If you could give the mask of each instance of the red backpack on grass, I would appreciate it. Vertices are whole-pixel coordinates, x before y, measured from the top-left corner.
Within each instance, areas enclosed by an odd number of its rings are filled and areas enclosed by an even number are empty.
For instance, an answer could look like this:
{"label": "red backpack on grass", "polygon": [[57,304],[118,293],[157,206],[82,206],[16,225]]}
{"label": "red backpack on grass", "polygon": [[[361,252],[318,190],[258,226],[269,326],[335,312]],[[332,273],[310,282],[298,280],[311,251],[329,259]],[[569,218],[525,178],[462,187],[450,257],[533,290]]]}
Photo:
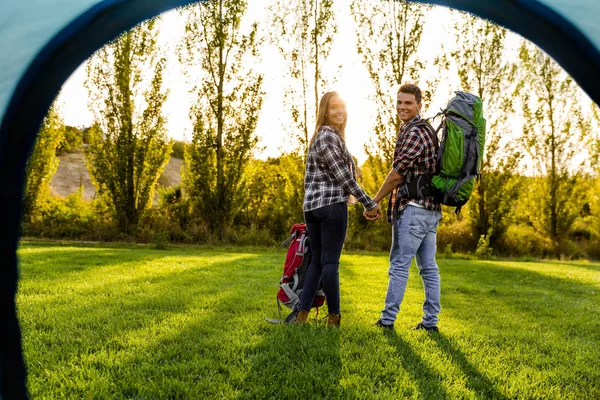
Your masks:
{"label": "red backpack on grass", "polygon": [[[267,319],[267,321],[274,323],[292,323],[295,319],[297,313],[300,307],[300,300],[307,271],[311,258],[310,245],[307,230],[305,224],[293,224],[289,238],[281,244],[281,248],[289,245],[284,267],[283,275],[280,281],[280,288],[277,294],[278,309],[281,314],[281,303],[292,310],[292,313],[284,320],[277,320]],[[325,300],[325,296],[320,284],[313,300],[312,307],[318,308],[324,304]]]}

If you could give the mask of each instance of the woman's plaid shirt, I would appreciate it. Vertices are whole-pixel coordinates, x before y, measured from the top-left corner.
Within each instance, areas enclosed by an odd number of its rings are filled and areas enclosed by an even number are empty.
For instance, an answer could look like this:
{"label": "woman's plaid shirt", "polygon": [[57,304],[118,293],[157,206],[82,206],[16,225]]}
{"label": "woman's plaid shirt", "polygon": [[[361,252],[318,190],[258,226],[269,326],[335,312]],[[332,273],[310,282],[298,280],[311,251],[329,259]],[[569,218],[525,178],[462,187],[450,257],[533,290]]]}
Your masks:
{"label": "woman's plaid shirt", "polygon": [[315,140],[308,152],[304,185],[305,191],[303,207],[303,211],[309,211],[329,205],[342,202],[347,203],[350,194],[354,195],[357,199],[368,210],[376,207],[376,203],[364,191],[356,182],[354,162],[345,144],[334,127],[322,126],[319,131]]}
{"label": "woman's plaid shirt", "polygon": [[[407,177],[413,178],[420,175],[431,174],[435,173],[435,165],[437,146],[431,133],[424,125],[414,126],[414,123],[422,119],[419,114],[410,121],[402,126],[398,134],[396,145],[394,152],[394,160],[392,166],[394,170],[400,174],[402,178],[400,184],[404,183]],[[429,210],[437,211],[441,211],[441,205],[434,197],[414,198],[403,197],[399,199],[398,212],[402,211],[410,201],[420,205]],[[395,188],[390,195],[388,204],[387,219],[389,223],[393,222],[394,207],[398,188]]]}

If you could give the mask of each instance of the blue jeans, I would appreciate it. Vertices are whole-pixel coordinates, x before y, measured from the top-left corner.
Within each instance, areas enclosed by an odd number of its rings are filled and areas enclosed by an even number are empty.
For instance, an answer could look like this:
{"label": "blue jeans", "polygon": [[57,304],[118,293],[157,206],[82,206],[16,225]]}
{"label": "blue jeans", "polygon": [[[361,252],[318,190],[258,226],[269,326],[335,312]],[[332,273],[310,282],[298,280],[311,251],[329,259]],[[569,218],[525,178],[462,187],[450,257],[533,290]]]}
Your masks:
{"label": "blue jeans", "polygon": [[346,203],[338,203],[312,210],[304,213],[312,255],[311,261],[308,268],[301,297],[301,310],[311,310],[313,300],[320,281],[322,280],[322,285],[325,295],[329,313],[340,314],[340,296],[339,273],[340,258],[348,224],[348,208]]}
{"label": "blue jeans", "polygon": [[428,210],[410,205],[408,205],[404,210],[399,218],[394,222],[392,244],[390,255],[389,282],[384,308],[381,314],[381,321],[386,324],[393,324],[400,309],[400,305],[403,299],[408,280],[409,270],[413,257],[416,257],[416,263],[423,281],[425,294],[425,300],[423,304],[424,315],[422,321],[424,326],[429,327],[436,326],[440,309],[440,278],[438,266],[435,259],[436,249],[436,232],[441,216],[441,212]]}

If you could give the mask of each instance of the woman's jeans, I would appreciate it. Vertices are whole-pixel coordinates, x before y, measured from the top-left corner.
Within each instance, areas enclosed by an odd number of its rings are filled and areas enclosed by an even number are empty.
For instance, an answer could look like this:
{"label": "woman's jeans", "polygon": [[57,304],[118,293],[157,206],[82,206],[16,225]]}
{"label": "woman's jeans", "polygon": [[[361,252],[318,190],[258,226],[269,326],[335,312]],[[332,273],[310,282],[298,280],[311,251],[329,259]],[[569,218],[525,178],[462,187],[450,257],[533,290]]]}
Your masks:
{"label": "woman's jeans", "polygon": [[313,300],[320,281],[322,281],[322,285],[326,298],[329,314],[340,314],[340,296],[339,273],[340,258],[348,224],[348,206],[344,203],[337,203],[312,210],[304,213],[312,255],[312,259],[309,265],[301,298],[301,310],[311,310]]}

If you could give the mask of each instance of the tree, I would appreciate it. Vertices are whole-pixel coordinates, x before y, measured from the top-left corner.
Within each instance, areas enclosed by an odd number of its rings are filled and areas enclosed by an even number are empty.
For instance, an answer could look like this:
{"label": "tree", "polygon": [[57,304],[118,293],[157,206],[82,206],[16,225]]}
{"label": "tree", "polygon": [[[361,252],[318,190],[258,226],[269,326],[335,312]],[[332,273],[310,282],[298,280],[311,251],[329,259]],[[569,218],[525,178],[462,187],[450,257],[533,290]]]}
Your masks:
{"label": "tree", "polygon": [[290,128],[286,127],[294,141],[294,152],[302,156],[303,163],[316,117],[319,101],[325,89],[332,83],[333,79],[327,76],[324,66],[330,53],[334,38],[338,30],[333,9],[333,0],[279,0],[269,7],[269,11],[273,18],[271,37],[286,62],[287,71],[284,77],[286,84],[285,91],[286,107],[290,112],[293,124]]}
{"label": "tree", "polygon": [[293,198],[302,186],[301,182],[291,182],[286,172],[290,170],[286,164],[292,159],[297,158],[297,155],[289,154],[274,158],[270,158],[265,161],[253,159],[245,172],[244,179],[246,183],[246,196],[243,202],[244,206],[244,220],[252,229],[268,231],[272,238],[284,238],[293,223],[302,221],[302,198],[299,207],[291,206],[298,203]]}
{"label": "tree", "polygon": [[134,233],[145,211],[151,204],[156,183],[168,161],[171,145],[167,135],[162,109],[168,94],[163,89],[163,72],[167,61],[157,45],[158,19],[153,19],[135,27],[101,49],[93,56],[88,65],[86,85],[90,94],[91,106],[95,119],[93,127],[87,132],[89,144],[85,151],[91,178],[98,192],[113,205],[118,225],[122,232]]}
{"label": "tree", "polygon": [[591,108],[593,127],[592,131],[594,134],[589,136],[588,146],[590,149],[590,159],[591,165],[595,167],[597,173],[600,172],[600,107],[595,103],[591,102],[590,106]]}
{"label": "tree", "polygon": [[83,144],[83,137],[82,130],[76,127],[72,126],[65,126],[64,137],[61,141],[57,149],[57,154],[67,153],[71,153],[80,150]]}
{"label": "tree", "polygon": [[255,131],[264,95],[262,88],[263,76],[252,69],[253,59],[258,56],[257,23],[252,23],[246,34],[242,32],[242,20],[248,4],[242,0],[210,0],[183,9],[181,13],[186,19],[186,31],[183,42],[179,50],[180,60],[187,68],[187,74],[199,83],[194,89],[197,99],[190,112],[193,124],[192,140],[186,151],[186,168],[184,172],[184,183],[194,208],[194,214],[208,225],[212,231],[222,235],[224,228],[228,226],[241,206],[240,197],[243,190],[243,172],[257,143]]}
{"label": "tree", "polygon": [[286,184],[286,197],[289,201],[289,209],[302,210],[304,187],[297,184],[303,181],[305,170],[305,160],[308,149],[308,144],[314,128],[320,99],[326,90],[335,80],[333,72],[325,67],[334,42],[334,38],[338,31],[335,15],[333,0],[278,0],[268,8],[272,18],[271,39],[283,57],[286,67],[283,79],[286,83],[284,91],[284,108],[289,114],[291,124],[285,121],[283,127],[291,146],[291,150],[285,150],[280,160]]}
{"label": "tree", "polygon": [[[377,106],[377,112],[372,140],[365,147],[366,155],[382,158],[381,170],[373,170],[376,187],[380,185],[389,170],[392,160],[396,137],[400,124],[395,108],[395,90],[402,84],[411,82],[419,84],[425,64],[418,51],[427,11],[431,8],[425,5],[406,1],[382,0],[368,2],[355,0],[351,4],[351,12],[357,24],[357,52],[361,54],[374,88],[373,98]],[[431,98],[432,90],[425,90],[424,95],[425,102]],[[431,81],[431,88],[436,85]]]}
{"label": "tree", "polygon": [[56,151],[64,136],[65,127],[57,111],[56,106],[54,103],[49,110],[40,128],[34,148],[28,160],[26,168],[26,179],[24,195],[24,217],[25,221],[31,221],[37,207],[40,197],[49,192],[50,182],[58,167],[59,161],[56,155]]}
{"label": "tree", "polygon": [[478,238],[491,232],[487,239],[492,246],[497,238],[503,234],[508,226],[508,217],[519,192],[518,188],[520,180],[513,178],[522,155],[514,147],[515,140],[510,138],[507,116],[514,112],[509,94],[513,85],[515,72],[514,65],[505,48],[507,30],[490,22],[466,13],[457,13],[454,29],[455,38],[454,47],[450,52],[450,56],[456,67],[462,90],[473,93],[482,99],[487,120],[485,150],[480,170],[481,174],[472,198],[469,203],[469,215],[473,222],[475,233]]}
{"label": "tree", "polygon": [[557,246],[567,233],[580,208],[576,204],[579,200],[575,194],[576,176],[569,170],[574,167],[574,157],[580,149],[578,143],[584,142],[588,129],[588,124],[581,111],[581,92],[570,77],[545,53],[538,48],[523,42],[519,51],[521,79],[517,92],[520,97],[524,123],[522,140],[531,159],[530,161],[536,174],[544,178],[538,192],[543,207],[535,207],[530,210],[530,222],[533,226],[546,232]]}

